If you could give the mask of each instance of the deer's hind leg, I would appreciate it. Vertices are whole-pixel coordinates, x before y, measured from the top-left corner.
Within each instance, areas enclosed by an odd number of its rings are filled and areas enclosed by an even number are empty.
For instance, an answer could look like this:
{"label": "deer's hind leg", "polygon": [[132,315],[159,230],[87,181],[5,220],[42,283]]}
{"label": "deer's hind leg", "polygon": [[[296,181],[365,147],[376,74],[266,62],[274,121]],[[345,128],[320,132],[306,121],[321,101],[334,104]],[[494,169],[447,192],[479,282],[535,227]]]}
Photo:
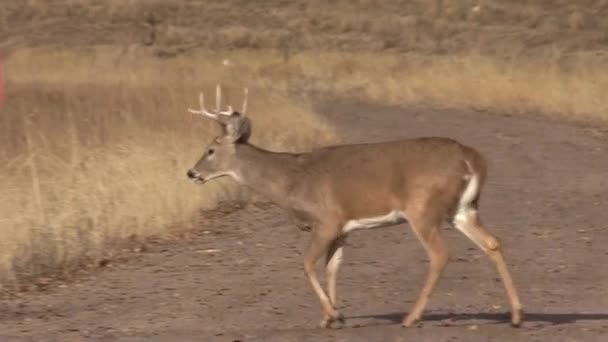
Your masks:
{"label": "deer's hind leg", "polygon": [[498,239],[489,232],[484,226],[481,221],[477,210],[472,207],[462,207],[455,215],[453,221],[454,226],[459,230],[479,247],[495,262],[498,272],[501,278],[512,309],[512,314],[511,321],[512,325],[517,327],[521,324],[522,316],[522,306],[511,275],[504,259]]}

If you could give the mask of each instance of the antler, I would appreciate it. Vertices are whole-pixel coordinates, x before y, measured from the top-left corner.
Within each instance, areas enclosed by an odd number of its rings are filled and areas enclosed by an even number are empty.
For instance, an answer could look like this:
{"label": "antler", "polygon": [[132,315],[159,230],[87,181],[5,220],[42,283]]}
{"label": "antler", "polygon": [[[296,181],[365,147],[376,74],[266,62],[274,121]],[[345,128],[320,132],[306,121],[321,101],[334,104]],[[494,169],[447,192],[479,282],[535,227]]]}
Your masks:
{"label": "antler", "polygon": [[218,112],[220,111],[221,99],[221,88],[219,84],[216,84],[216,111]]}
{"label": "antler", "polygon": [[201,91],[199,96],[199,100],[200,110],[188,109],[189,113],[196,114],[210,117],[213,119],[218,119],[218,113],[217,111],[213,112],[211,112],[205,109],[204,100],[204,95],[202,91]]}
{"label": "antler", "polygon": [[[199,96],[200,110],[188,109],[189,113],[196,114],[206,116],[216,120],[219,118],[219,115],[224,115],[229,116],[234,113],[233,109],[231,105],[227,105],[227,111],[220,111],[221,101],[221,88],[218,83],[216,86],[216,107],[214,111],[209,111],[205,109],[204,100],[204,95],[202,91]],[[246,87],[244,90],[244,97],[242,109],[241,114],[244,115],[246,111],[247,107],[248,95],[248,90]]]}

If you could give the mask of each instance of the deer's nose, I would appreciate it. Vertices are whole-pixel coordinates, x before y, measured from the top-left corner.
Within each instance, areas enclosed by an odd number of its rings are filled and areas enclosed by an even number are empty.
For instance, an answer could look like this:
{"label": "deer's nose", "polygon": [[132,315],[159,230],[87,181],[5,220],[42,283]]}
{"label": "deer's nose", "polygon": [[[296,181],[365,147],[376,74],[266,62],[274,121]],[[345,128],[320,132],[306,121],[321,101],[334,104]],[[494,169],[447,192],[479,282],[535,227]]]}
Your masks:
{"label": "deer's nose", "polygon": [[197,172],[191,169],[187,171],[187,177],[193,179],[191,178],[196,178],[197,176]]}

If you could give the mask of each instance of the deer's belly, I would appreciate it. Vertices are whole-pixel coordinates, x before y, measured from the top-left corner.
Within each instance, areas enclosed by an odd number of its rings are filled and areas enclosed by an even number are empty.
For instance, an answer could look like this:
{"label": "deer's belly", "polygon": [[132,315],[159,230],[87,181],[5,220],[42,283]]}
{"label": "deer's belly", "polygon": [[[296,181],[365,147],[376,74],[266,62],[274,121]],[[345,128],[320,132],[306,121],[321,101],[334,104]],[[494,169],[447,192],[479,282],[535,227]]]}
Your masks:
{"label": "deer's belly", "polygon": [[377,228],[402,223],[406,221],[406,218],[404,213],[400,211],[393,211],[388,214],[383,216],[382,216],[350,220],[343,226],[342,231],[344,233],[348,233],[354,230],[361,229],[366,229]]}

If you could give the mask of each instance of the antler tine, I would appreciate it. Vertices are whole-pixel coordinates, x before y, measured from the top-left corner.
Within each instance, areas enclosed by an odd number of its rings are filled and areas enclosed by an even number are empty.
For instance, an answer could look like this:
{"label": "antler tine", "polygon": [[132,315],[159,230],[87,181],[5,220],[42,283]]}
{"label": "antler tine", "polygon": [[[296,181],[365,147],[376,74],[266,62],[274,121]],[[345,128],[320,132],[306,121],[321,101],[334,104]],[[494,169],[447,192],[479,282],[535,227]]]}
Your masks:
{"label": "antler tine", "polygon": [[233,109],[231,105],[227,105],[227,109],[226,111],[222,111],[218,112],[220,114],[229,116],[233,114]]}
{"label": "antler tine", "polygon": [[227,105],[227,109],[226,111],[222,111],[220,110],[221,106],[221,88],[219,84],[217,84],[216,87],[216,113],[229,116],[233,114],[233,109],[231,105]]}
{"label": "antler tine", "polygon": [[189,112],[193,114],[204,115],[210,117],[214,119],[217,119],[217,114],[210,112],[205,109],[204,102],[204,95],[202,91],[201,91],[199,96],[199,100],[200,110],[198,110],[188,109]]}
{"label": "antler tine", "polygon": [[247,110],[248,96],[248,88],[244,88],[244,97],[241,112],[244,116]]}
{"label": "antler tine", "polygon": [[204,99],[204,95],[202,91],[201,91],[199,95],[199,104],[201,111],[205,111]]}
{"label": "antler tine", "polygon": [[221,100],[221,88],[219,84],[217,84],[216,87],[216,112],[220,112]]}

